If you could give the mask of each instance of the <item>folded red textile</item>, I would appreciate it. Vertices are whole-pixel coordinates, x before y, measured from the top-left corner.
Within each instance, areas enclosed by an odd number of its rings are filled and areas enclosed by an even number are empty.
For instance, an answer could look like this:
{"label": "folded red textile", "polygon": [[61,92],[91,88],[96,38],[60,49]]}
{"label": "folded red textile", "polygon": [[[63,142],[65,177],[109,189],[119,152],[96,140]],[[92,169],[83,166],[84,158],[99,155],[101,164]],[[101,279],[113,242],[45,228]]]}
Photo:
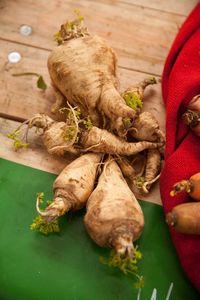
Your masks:
{"label": "folded red textile", "polygon": [[[188,103],[195,95],[200,93],[200,4],[198,4],[189,16],[182,26],[173,44],[165,64],[162,80],[162,86],[163,96],[166,106],[166,143],[165,164],[161,175],[160,186],[161,196],[165,213],[171,211],[174,206],[181,203],[192,201],[190,197],[184,193],[179,194],[172,198],[170,195],[170,191],[174,183],[182,179],[186,179],[195,173],[200,172],[200,137],[195,136],[182,122],[181,115],[186,109]],[[172,228],[170,228],[170,233],[182,266],[188,277],[200,293],[200,236],[192,235],[186,235],[178,233]]]}

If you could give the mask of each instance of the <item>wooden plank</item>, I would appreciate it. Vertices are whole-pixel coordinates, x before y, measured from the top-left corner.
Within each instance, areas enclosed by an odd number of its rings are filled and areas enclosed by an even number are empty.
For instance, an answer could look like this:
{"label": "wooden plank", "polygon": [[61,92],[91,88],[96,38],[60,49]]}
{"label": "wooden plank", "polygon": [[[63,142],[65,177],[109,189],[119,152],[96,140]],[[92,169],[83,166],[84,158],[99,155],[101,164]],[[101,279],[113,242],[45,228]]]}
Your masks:
{"label": "wooden plank", "polygon": [[[168,1],[164,0],[150,0],[152,1],[146,0],[124,0],[120,1],[123,2],[128,3],[132,5],[137,5],[142,7],[149,8],[157,10],[164,12],[182,15],[185,16],[186,16],[189,14],[199,1],[197,0],[183,0],[179,1],[169,0]],[[119,0],[111,0],[110,2],[114,3],[118,1]]]}
{"label": "wooden plank", "polygon": [[[71,161],[75,158],[69,155],[64,158],[58,158],[47,153],[42,143],[42,138],[36,134],[34,129],[30,129],[29,136],[30,147],[27,149],[23,149],[17,152],[13,151],[12,141],[6,137],[6,133],[7,134],[11,132],[18,127],[21,123],[8,120],[0,118],[0,145],[1,143],[0,152],[0,157],[9,160],[28,166],[32,167],[52,173],[59,174],[64,167]],[[159,185],[157,182],[152,189],[150,194],[142,196],[137,195],[139,199],[142,199],[154,203],[161,204],[159,189]]]}
{"label": "wooden plank", "polygon": [[[134,9],[128,4],[117,1],[113,3],[92,1],[87,0],[83,1],[79,0],[58,1],[54,0],[47,2],[44,0],[36,1],[8,0],[1,3],[0,16],[0,38],[34,46],[39,48],[52,49],[55,44],[52,38],[53,33],[57,31],[60,25],[66,18],[72,18],[74,8],[79,8],[86,20],[86,24],[91,32],[109,40],[110,45],[116,50],[119,58],[119,65],[130,69],[137,70],[148,73],[161,75],[163,67],[163,63],[169,50],[169,48],[181,24],[185,18],[179,15],[167,13],[138,6],[134,6]],[[21,24],[29,24],[33,29],[33,35],[26,37],[20,35],[19,30]]]}
{"label": "wooden plank", "polygon": [[34,129],[29,130],[28,140],[31,146],[27,150],[23,149],[18,151],[14,151],[12,140],[8,139],[6,136],[6,134],[10,133],[18,127],[21,123],[0,118],[0,141],[1,145],[0,150],[0,157],[9,160],[28,166],[38,169],[46,171],[57,174],[61,172],[61,170],[73,159],[70,156],[63,158],[54,157],[48,154],[44,148],[42,141],[41,135],[36,134]]}
{"label": "wooden plank", "polygon": [[[31,118],[35,113],[44,112],[51,115],[51,106],[55,100],[52,94],[51,87],[45,92],[38,90],[36,86],[36,82],[37,78],[32,76],[14,77],[11,74],[29,72],[35,72],[44,76],[46,82],[50,87],[50,81],[46,64],[49,53],[48,51],[38,49],[10,42],[0,41],[0,46],[1,50],[0,55],[0,83],[1,87],[0,92],[0,113],[5,116],[7,116],[12,119],[24,119]],[[119,68],[119,75],[120,87],[122,91],[131,84],[134,84],[148,76],[142,73]],[[13,64],[8,62],[7,57],[11,51],[17,51],[21,54],[22,58],[19,63]]]}

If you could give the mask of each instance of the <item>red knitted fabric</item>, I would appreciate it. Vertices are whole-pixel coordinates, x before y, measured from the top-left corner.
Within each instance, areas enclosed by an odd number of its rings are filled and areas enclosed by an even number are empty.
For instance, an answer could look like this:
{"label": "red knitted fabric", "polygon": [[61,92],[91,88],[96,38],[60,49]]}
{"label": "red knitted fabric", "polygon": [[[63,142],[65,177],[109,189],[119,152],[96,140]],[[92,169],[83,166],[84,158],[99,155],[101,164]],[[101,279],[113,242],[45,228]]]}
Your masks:
{"label": "red knitted fabric", "polygon": [[[165,164],[161,175],[160,186],[161,196],[165,212],[169,212],[175,205],[193,200],[189,196],[184,193],[179,194],[172,198],[169,194],[173,184],[182,179],[186,179],[195,173],[200,172],[200,137],[196,137],[182,122],[181,117],[192,97],[200,93],[200,5],[199,3],[186,20],[179,32],[173,44],[165,64],[162,82],[163,95],[166,106],[166,143]],[[182,266],[190,280],[200,293],[200,236],[192,235],[186,235],[178,233],[172,228],[170,228],[170,233],[178,254]]]}

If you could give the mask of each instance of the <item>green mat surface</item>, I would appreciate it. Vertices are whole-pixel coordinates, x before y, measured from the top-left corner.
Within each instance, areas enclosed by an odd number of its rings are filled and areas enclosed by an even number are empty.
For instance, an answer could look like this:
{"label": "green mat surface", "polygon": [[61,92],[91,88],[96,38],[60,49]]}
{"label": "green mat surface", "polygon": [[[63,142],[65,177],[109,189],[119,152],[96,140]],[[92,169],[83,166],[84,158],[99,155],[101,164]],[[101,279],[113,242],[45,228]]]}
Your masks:
{"label": "green mat surface", "polygon": [[145,215],[145,227],[142,237],[137,243],[143,254],[143,258],[139,265],[140,272],[145,278],[145,287],[139,292],[133,286],[134,278],[124,275],[114,268],[109,268],[98,261],[100,256],[108,256],[110,249],[101,249],[88,236],[83,223],[84,210],[77,213],[71,213],[61,219],[61,233],[48,236],[43,235],[37,232],[30,231],[29,226],[36,214],[35,209],[36,192],[44,191],[46,199],[52,199],[52,184],[56,177],[52,174],[0,159],[0,199],[1,203],[0,214],[0,300],[120,300],[193,300],[200,299],[200,295],[195,291],[183,273],[171,242],[161,206],[141,201],[141,205]]}

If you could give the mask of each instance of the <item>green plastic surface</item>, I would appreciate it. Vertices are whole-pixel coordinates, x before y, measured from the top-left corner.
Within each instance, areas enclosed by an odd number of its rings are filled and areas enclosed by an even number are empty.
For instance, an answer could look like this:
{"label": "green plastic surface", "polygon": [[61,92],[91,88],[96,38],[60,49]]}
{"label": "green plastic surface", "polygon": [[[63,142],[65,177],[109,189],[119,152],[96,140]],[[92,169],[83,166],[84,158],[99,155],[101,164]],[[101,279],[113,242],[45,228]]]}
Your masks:
{"label": "green plastic surface", "polygon": [[[145,227],[142,237],[137,243],[143,254],[143,258],[139,265],[140,272],[145,278],[145,286],[139,293],[133,286],[134,278],[122,274],[119,270],[102,265],[99,261],[100,255],[108,256],[110,250],[98,247],[88,236],[83,223],[84,210],[77,213],[71,213],[61,219],[61,233],[47,236],[30,230],[29,226],[36,214],[35,207],[36,192],[44,191],[46,199],[52,199],[52,184],[56,176],[48,173],[0,159],[0,234],[1,238],[0,245],[0,300],[7,300],[115,300],[153,300],[179,300],[200,299],[200,297],[183,274],[169,236],[168,230],[165,224],[161,206],[140,201],[145,215]],[[168,292],[171,285],[172,291]]]}

